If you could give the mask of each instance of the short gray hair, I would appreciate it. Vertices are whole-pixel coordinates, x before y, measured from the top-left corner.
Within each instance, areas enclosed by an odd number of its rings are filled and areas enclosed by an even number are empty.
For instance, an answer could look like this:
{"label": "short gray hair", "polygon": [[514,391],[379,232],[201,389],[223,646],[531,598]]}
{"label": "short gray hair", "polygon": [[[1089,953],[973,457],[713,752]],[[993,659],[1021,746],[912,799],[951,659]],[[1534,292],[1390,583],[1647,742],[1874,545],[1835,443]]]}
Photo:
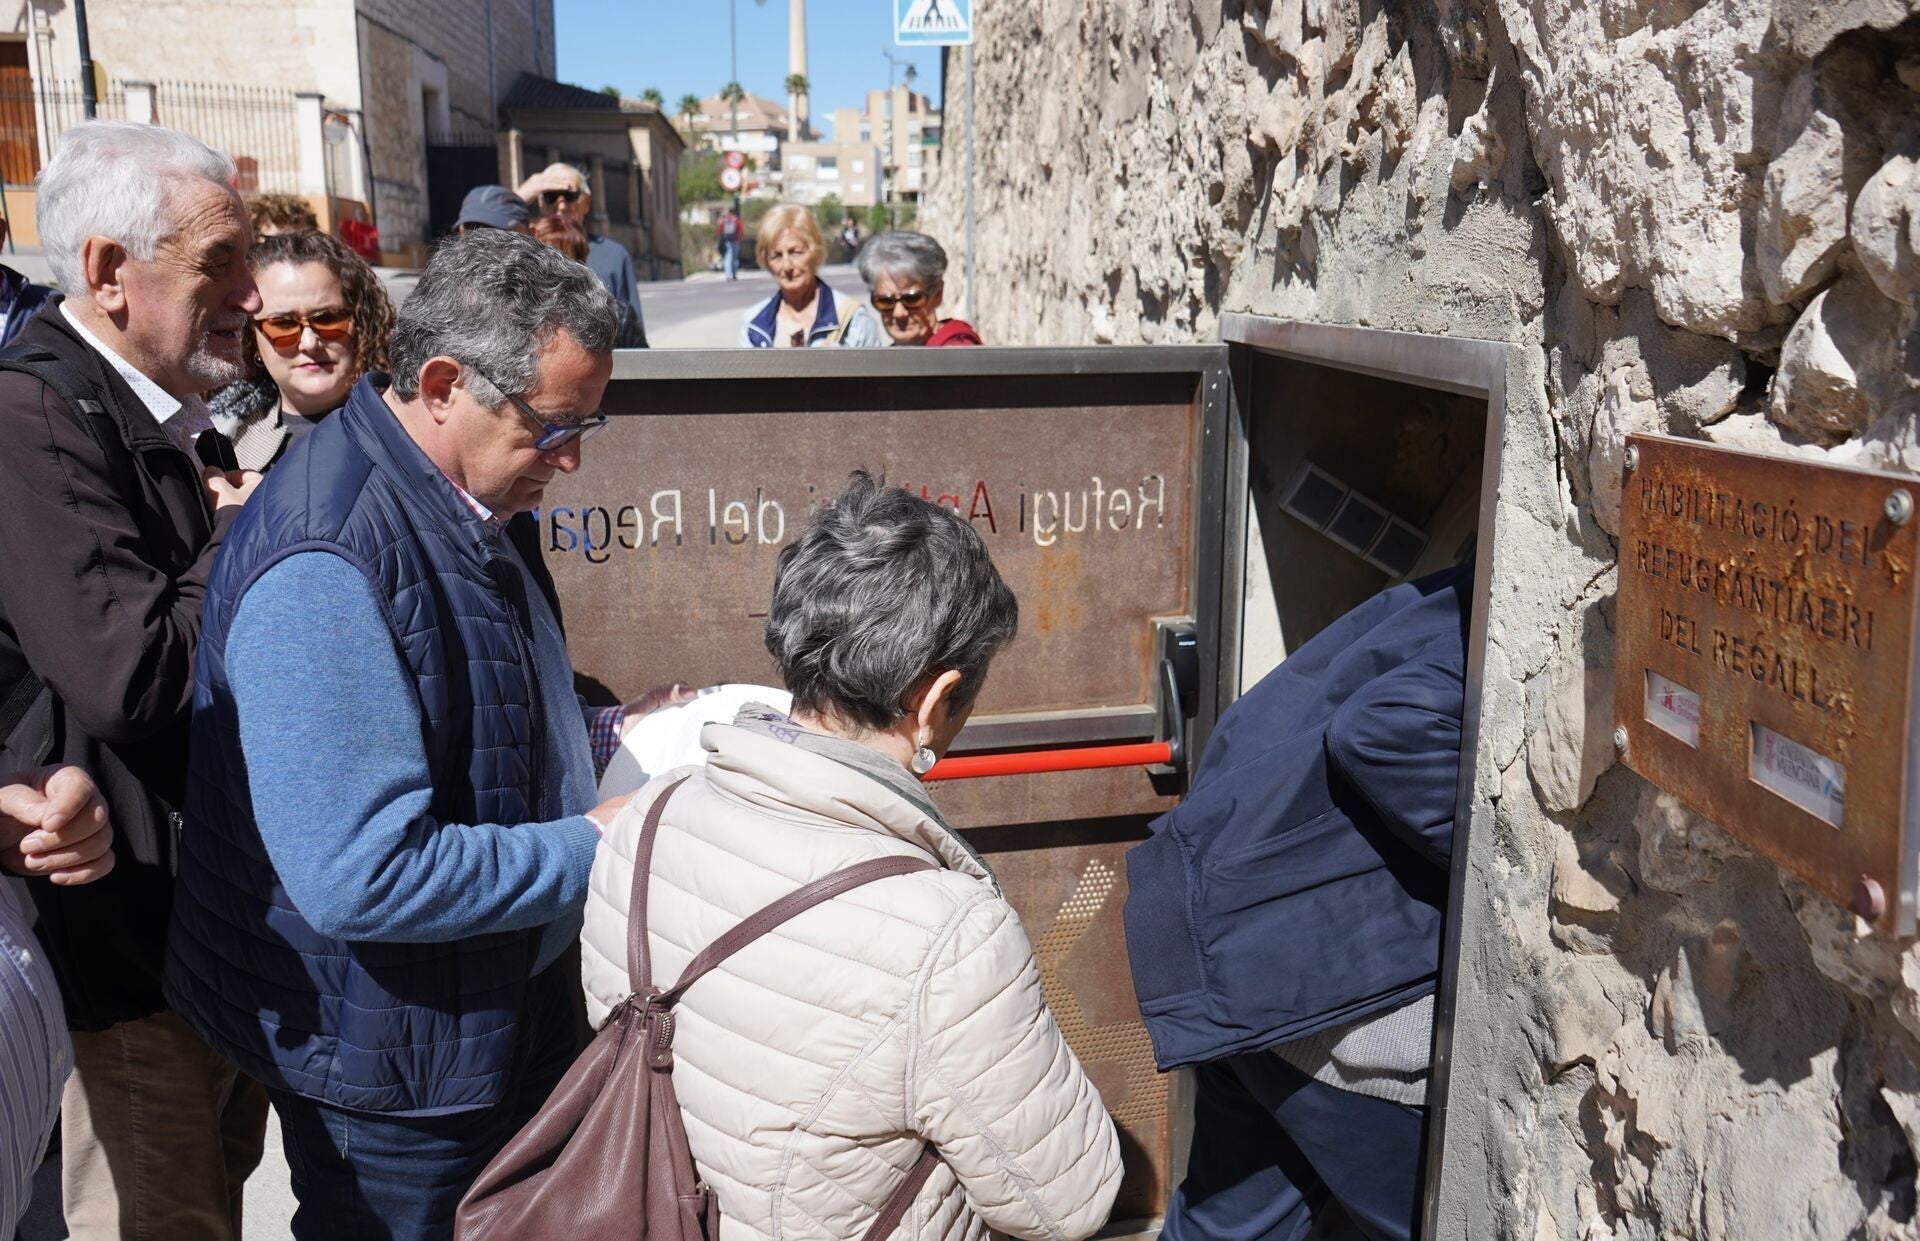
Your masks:
{"label": "short gray hair", "polygon": [[37,180],[36,220],[46,258],[61,289],[77,297],[86,287],[81,251],[90,236],[103,236],[122,246],[134,260],[151,261],[159,244],[175,231],[169,202],[176,183],[200,179],[231,191],[235,173],[234,161],[190,136],[161,126],[118,120],[87,121],[66,131]]}
{"label": "short gray hair", "polygon": [[864,282],[870,287],[884,274],[930,289],[943,280],[948,261],[943,247],[932,237],[918,232],[897,230],[878,233],[867,241],[858,254],[857,267]]}
{"label": "short gray hair", "polygon": [[533,388],[537,381],[537,353],[554,332],[563,332],[590,354],[612,352],[619,322],[613,298],[587,267],[529,236],[507,230],[481,229],[439,245],[414,291],[400,307],[389,348],[394,392],[404,400],[417,396],[420,368],[431,358],[444,355],[462,363],[463,380],[481,401],[495,404]]}
{"label": "short gray hair", "polygon": [[844,493],[812,516],[799,538],[780,552],[764,640],[798,706],[826,717],[881,730],[907,715],[906,697],[924,676],[950,670],[962,673],[951,702],[961,710],[979,693],[993,655],[1016,635],[1018,604],[995,568],[978,531],[956,511],[882,483],[860,470]]}

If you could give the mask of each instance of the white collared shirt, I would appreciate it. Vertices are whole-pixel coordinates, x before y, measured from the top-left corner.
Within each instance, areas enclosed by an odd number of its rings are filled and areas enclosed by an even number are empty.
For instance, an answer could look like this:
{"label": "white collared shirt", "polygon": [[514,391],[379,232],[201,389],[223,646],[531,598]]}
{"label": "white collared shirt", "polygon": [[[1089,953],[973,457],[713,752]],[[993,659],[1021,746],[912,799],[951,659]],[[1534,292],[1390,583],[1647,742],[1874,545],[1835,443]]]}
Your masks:
{"label": "white collared shirt", "polygon": [[201,432],[211,428],[212,424],[203,402],[197,396],[184,401],[171,395],[100,340],[62,304],[60,309],[67,323],[83,341],[101,355],[129,386],[159,425],[182,450],[192,456],[195,440]]}

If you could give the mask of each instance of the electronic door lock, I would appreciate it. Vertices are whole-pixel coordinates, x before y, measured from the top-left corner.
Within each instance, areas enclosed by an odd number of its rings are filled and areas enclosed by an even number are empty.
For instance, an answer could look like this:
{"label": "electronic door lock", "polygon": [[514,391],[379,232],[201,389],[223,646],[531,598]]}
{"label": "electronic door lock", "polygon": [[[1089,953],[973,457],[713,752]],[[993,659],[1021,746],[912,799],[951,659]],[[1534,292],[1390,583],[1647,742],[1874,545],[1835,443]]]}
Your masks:
{"label": "electronic door lock", "polygon": [[1168,763],[1148,768],[1150,775],[1169,775],[1184,772],[1188,765],[1186,724],[1197,714],[1199,695],[1199,656],[1197,631],[1191,617],[1153,619],[1157,706],[1156,740],[1168,742],[1170,752]]}

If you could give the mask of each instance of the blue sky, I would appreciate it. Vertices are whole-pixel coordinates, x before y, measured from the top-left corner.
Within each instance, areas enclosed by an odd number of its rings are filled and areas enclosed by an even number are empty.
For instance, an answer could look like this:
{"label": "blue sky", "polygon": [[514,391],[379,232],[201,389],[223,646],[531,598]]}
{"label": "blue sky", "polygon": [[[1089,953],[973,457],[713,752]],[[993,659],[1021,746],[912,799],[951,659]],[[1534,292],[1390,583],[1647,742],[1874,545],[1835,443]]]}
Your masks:
{"label": "blue sky", "polygon": [[[611,83],[632,97],[651,85],[663,92],[670,115],[683,95],[712,96],[729,80],[728,0],[555,0],[557,77],[594,90]],[[881,49],[914,62],[919,70],[915,88],[939,104],[939,49],[897,47],[892,43],[893,0],[808,0],[807,21],[811,113],[816,127],[822,128],[834,108],[864,107],[865,91],[886,87],[889,68]],[[785,104],[784,80],[788,71],[788,0],[732,0],[738,23],[738,77],[747,91]]]}

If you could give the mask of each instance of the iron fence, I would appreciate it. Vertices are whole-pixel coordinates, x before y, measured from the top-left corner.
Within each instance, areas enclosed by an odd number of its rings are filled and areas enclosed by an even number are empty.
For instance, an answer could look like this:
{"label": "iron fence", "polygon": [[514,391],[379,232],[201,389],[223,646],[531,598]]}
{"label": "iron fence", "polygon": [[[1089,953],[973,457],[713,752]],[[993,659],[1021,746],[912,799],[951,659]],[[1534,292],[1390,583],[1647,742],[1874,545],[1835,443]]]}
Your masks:
{"label": "iron fence", "polygon": [[271,88],[223,84],[165,81],[154,84],[154,121],[189,134],[232,157],[237,167],[236,187],[243,192],[265,191],[298,192],[299,186],[299,142],[296,99],[293,92]]}
{"label": "iron fence", "polygon": [[[153,84],[153,120],[191,135],[235,159],[238,188],[245,192],[260,190],[295,192],[299,187],[299,142],[296,99],[292,91],[221,84],[167,81]],[[83,90],[79,79],[24,80],[10,76],[0,80],[0,175],[7,183],[30,183],[62,134],[85,119]],[[96,115],[101,118],[126,119],[129,115],[127,86],[114,80],[97,102]]]}
{"label": "iron fence", "polygon": [[[10,74],[0,81],[0,175],[7,183],[30,183],[41,167],[44,152],[49,150],[62,132],[85,119],[83,87],[79,79],[53,79],[36,82]],[[97,102],[96,115],[102,118],[124,118],[127,112],[124,85],[114,82]]]}

